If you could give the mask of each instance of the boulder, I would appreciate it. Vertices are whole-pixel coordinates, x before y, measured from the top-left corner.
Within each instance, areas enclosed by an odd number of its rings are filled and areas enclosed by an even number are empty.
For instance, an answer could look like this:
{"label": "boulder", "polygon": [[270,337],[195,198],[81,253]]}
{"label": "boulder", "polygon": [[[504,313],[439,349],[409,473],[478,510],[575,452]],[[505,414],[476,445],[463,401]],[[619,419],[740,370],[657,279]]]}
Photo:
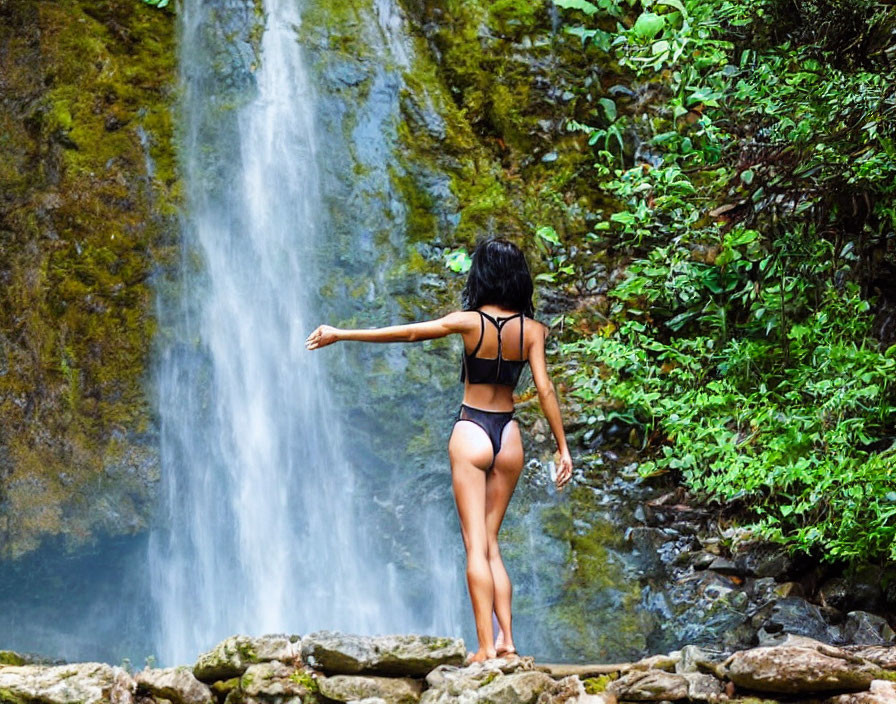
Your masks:
{"label": "boulder", "polygon": [[868,691],[838,695],[825,700],[824,704],[896,704],[896,683],[883,680],[873,680],[870,685]]}
{"label": "boulder", "polygon": [[463,641],[459,639],[419,635],[394,635],[373,637],[342,634],[329,631],[321,631],[305,637],[302,642],[302,655],[307,663],[329,674],[354,674],[365,673],[404,676],[423,676],[442,664],[460,665],[467,653]]}
{"label": "boulder", "polygon": [[896,639],[896,635],[885,618],[863,611],[850,611],[841,628],[842,636],[845,641],[853,644],[864,645],[885,645],[893,643]]}
{"label": "boulder", "polygon": [[335,675],[318,679],[319,691],[327,698],[341,702],[347,702],[375,698],[381,699],[387,704],[415,704],[419,701],[422,691],[422,681],[408,678],[394,678],[364,675]]}
{"label": "boulder", "polygon": [[121,668],[99,663],[79,663],[59,666],[43,666],[33,665],[0,667],[0,700],[8,704],[134,704],[136,685],[133,679]]}
{"label": "boulder", "polygon": [[763,692],[798,693],[858,690],[867,689],[871,682],[880,671],[878,666],[858,656],[841,649],[808,638],[791,636],[781,645],[759,647],[735,653],[726,661],[727,675],[737,686]]}
{"label": "boulder", "polygon": [[200,655],[192,670],[194,675],[199,681],[212,682],[241,676],[250,665],[270,661],[278,661],[288,663],[295,663],[299,660],[300,646],[300,636],[278,634],[253,637],[239,635],[228,638],[217,645],[212,650]]}
{"label": "boulder", "polygon": [[531,657],[507,660],[501,659],[487,660],[483,662],[477,662],[465,667],[446,665],[439,666],[428,674],[425,679],[430,690],[437,690],[446,692],[451,696],[460,696],[466,693],[480,688],[502,675],[516,672],[531,671],[533,667],[533,661]]}
{"label": "boulder", "polygon": [[160,697],[168,700],[176,704],[214,704],[214,698],[210,688],[195,678],[190,667],[181,666],[174,668],[146,669],[136,674],[134,678],[136,682],[138,691],[149,693],[155,697]]}
{"label": "boulder", "polygon": [[688,695],[689,683],[684,675],[670,673],[662,670],[648,670],[644,671],[633,671],[623,674],[620,678],[609,683],[606,691],[616,696],[619,700],[638,701],[656,701],[686,699]]}
{"label": "boulder", "polygon": [[533,664],[522,659],[506,660],[496,659],[461,667],[442,666],[430,673],[426,679],[429,689],[423,693],[420,704],[523,704],[533,704],[542,693],[552,694],[558,691],[558,686],[554,679],[545,673],[531,669]]}
{"label": "boulder", "polygon": [[541,694],[551,692],[556,689],[557,685],[554,679],[542,672],[534,671],[522,671],[506,675],[501,675],[479,689],[473,701],[485,704],[534,704]]}
{"label": "boulder", "polygon": [[757,628],[760,645],[774,645],[785,633],[809,637],[822,642],[831,644],[838,640],[839,634],[829,626],[819,607],[798,596],[790,596],[778,600],[759,610],[751,619],[753,627]]}
{"label": "boulder", "polygon": [[249,666],[240,678],[238,690],[233,690],[228,697],[228,701],[237,691],[241,694],[244,702],[283,700],[293,698],[301,700],[318,689],[318,682],[309,672],[279,661],[270,661]]}

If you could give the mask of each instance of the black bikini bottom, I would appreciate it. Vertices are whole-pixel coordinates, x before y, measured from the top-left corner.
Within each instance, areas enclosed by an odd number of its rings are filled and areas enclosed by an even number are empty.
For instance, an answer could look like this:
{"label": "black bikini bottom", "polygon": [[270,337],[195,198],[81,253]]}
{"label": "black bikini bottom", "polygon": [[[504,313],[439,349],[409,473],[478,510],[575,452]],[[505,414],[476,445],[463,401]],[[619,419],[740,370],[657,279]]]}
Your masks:
{"label": "black bikini bottom", "polygon": [[487,434],[491,442],[495,456],[499,453],[501,446],[501,439],[504,427],[513,419],[514,411],[505,412],[484,410],[461,404],[457,417],[456,422],[461,420],[470,421],[481,427]]}

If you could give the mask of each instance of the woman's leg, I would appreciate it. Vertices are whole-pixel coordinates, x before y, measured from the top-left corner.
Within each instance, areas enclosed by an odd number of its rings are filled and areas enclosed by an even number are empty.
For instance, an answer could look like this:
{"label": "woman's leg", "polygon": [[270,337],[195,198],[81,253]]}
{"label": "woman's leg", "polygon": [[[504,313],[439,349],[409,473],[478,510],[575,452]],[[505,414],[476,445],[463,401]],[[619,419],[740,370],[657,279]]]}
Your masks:
{"label": "woman's leg", "polygon": [[478,651],[472,656],[474,661],[495,657],[492,617],[494,606],[494,584],[488,558],[488,542],[486,526],[486,472],[493,459],[493,449],[486,432],[472,421],[460,421],[455,424],[449,443],[449,455],[451,463],[453,489],[467,555],[467,578],[479,644]]}
{"label": "woman's leg", "polygon": [[509,502],[521,473],[524,458],[520,432],[516,421],[511,421],[504,429],[500,451],[495,459],[492,471],[488,473],[486,480],[486,526],[488,545],[488,559],[494,585],[495,602],[494,609],[500,628],[500,648],[502,652],[515,652],[512,633],[512,585],[501,557],[498,541],[498,534]]}

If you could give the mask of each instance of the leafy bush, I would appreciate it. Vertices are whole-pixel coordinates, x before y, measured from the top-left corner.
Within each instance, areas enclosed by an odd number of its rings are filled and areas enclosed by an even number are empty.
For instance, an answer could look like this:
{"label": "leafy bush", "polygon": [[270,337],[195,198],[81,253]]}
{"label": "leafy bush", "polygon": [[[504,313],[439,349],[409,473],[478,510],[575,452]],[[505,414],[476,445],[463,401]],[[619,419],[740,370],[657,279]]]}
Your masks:
{"label": "leafy bush", "polygon": [[[708,500],[742,503],[759,535],[830,558],[896,557],[896,391],[891,380],[896,364],[896,346],[887,349],[873,335],[875,292],[871,284],[896,274],[896,77],[895,8],[872,2],[845,3],[840,0],[633,0],[629,2],[554,0],[565,12],[566,32],[603,63],[617,67],[631,85],[593,98],[586,118],[568,122],[568,130],[586,134],[596,157],[593,179],[616,206],[589,234],[590,248],[568,253],[557,276],[582,277],[595,253],[611,251],[629,262],[624,276],[612,282],[610,320],[565,349],[577,363],[569,381],[593,423],[622,420],[639,428],[649,459],[642,464],[644,474],[673,471],[691,490]],[[594,330],[594,324],[571,317],[570,324]],[[647,107],[630,99],[652,94]]]}

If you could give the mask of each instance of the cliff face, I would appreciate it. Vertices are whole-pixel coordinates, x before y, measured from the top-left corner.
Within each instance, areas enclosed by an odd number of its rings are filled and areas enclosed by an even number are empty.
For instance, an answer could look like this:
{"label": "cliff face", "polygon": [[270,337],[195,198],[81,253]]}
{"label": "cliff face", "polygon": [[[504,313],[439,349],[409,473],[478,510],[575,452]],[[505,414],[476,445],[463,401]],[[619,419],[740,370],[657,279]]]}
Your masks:
{"label": "cliff face", "polygon": [[144,529],[158,471],[145,381],[154,327],[150,280],[154,268],[171,256],[178,191],[172,143],[172,113],[176,66],[174,15],[130,0],[40,2],[31,0],[11,0],[0,4],[0,557],[15,557],[36,547],[43,536],[60,535],[73,544],[86,540],[96,530],[120,534]]}

